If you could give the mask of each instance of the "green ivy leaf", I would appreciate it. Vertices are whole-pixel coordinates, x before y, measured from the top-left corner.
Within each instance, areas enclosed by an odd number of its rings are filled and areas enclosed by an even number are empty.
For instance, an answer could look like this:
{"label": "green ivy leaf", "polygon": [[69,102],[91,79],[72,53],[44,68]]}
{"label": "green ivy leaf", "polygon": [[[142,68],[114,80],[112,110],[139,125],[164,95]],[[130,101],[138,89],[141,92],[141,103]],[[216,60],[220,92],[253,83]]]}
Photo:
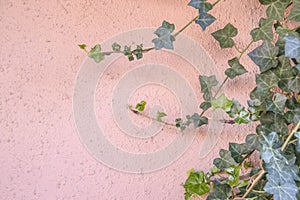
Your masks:
{"label": "green ivy leaf", "polygon": [[115,42],[112,44],[112,47],[113,51],[120,52],[121,50],[121,45]]}
{"label": "green ivy leaf", "polygon": [[191,195],[188,196],[192,196],[192,194],[202,195],[207,193],[210,191],[210,187],[208,183],[206,183],[205,179],[205,175],[203,171],[199,171],[195,172],[194,171],[190,171],[189,175],[184,185],[185,191]]}
{"label": "green ivy leaf", "polygon": [[224,200],[228,199],[231,195],[231,189],[230,185],[226,184],[218,183],[220,182],[215,181],[214,184],[214,189],[207,198],[206,200]]}
{"label": "green ivy leaf", "polygon": [[273,35],[272,24],[273,26],[273,20],[269,19],[267,19],[261,18],[259,22],[259,27],[252,30],[250,33],[252,37],[254,42],[261,40],[263,40],[272,41],[274,36]]}
{"label": "green ivy leaf", "polygon": [[201,76],[200,74],[199,79],[199,80],[201,87],[201,92],[204,93],[203,96],[204,100],[209,101],[211,101],[212,97],[212,88],[218,84],[218,82],[215,76],[216,75],[208,76]]}
{"label": "green ivy leaf", "polygon": [[228,182],[231,187],[237,186],[239,182],[241,167],[242,166],[236,166],[232,165],[225,169],[225,172],[230,175],[228,178],[229,181]]}
{"label": "green ivy leaf", "polygon": [[208,124],[208,118],[204,116],[201,116],[197,113],[195,113],[191,116],[188,115],[186,118],[189,120],[187,121],[191,120],[194,125],[194,128],[197,128],[205,124]]}
{"label": "green ivy leaf", "polygon": [[174,31],[175,27],[175,25],[170,23],[164,20],[162,24],[154,33],[159,37],[152,40],[153,44],[154,43],[156,51],[157,50],[164,48],[169,49],[173,49],[173,42],[175,41],[175,37],[170,34]]}
{"label": "green ivy leaf", "polygon": [[197,9],[201,12],[206,13],[210,10],[211,10],[213,6],[211,6],[213,5],[205,0],[191,0],[188,5],[193,7]]}
{"label": "green ivy leaf", "polygon": [[233,158],[232,157],[231,152],[223,149],[222,148],[219,152],[220,158],[218,158],[214,159],[213,163],[216,167],[220,169],[224,169],[230,166],[231,165],[235,165],[237,164]]}
{"label": "green ivy leaf", "polygon": [[292,91],[298,94],[300,91],[300,74],[297,75],[297,76],[288,81],[288,88]]}
{"label": "green ivy leaf", "polygon": [[271,3],[267,9],[266,13],[267,13],[268,18],[275,20],[280,20],[278,21],[282,20],[282,19],[284,15],[285,8],[286,8],[290,1],[291,0],[278,0],[276,1]]}
{"label": "green ivy leaf", "polygon": [[259,0],[260,3],[264,5],[268,5],[272,3],[278,1],[276,0]]}
{"label": "green ivy leaf", "polygon": [[232,48],[234,46],[234,42],[232,38],[236,36],[238,33],[238,31],[232,24],[228,23],[224,28],[216,31],[212,33],[212,35],[219,43],[221,48]]}
{"label": "green ivy leaf", "polygon": [[79,44],[78,47],[79,45],[80,49],[86,50],[87,45],[85,44]]}
{"label": "green ivy leaf", "polygon": [[216,20],[216,18],[209,14],[204,12],[200,12],[199,10],[199,19],[195,20],[195,23],[201,26],[201,27],[203,31]]}
{"label": "green ivy leaf", "polygon": [[242,155],[245,154],[246,150],[244,144],[230,143],[229,144],[229,150],[233,159],[238,163],[244,162],[243,161],[244,159]]}
{"label": "green ivy leaf", "polygon": [[218,99],[212,100],[212,106],[213,110],[218,109],[216,108],[220,108],[222,109],[226,112],[230,112],[231,108],[232,104],[233,106],[233,101],[230,100],[223,94],[221,95],[217,98]]}
{"label": "green ivy leaf", "polygon": [[132,51],[132,55],[133,54],[136,56],[137,60],[141,59],[143,56],[142,52],[143,54],[143,45],[141,44],[142,45],[137,45],[137,48],[136,49]]}
{"label": "green ivy leaf", "polygon": [[247,72],[247,71],[244,67],[244,66],[240,64],[239,59],[236,57],[228,61],[228,64],[232,67],[227,69],[226,68],[225,74],[231,79],[235,78],[235,77],[243,74]]}
{"label": "green ivy leaf", "polygon": [[290,20],[298,21],[299,23],[300,19],[300,0],[293,0],[293,4],[294,6],[289,15],[288,18]]}
{"label": "green ivy leaf", "polygon": [[267,192],[274,195],[274,200],[297,200],[296,196],[298,192],[298,188],[295,183],[289,182],[285,182],[277,178],[271,177],[271,175],[267,174],[267,177],[268,181],[263,189]]}
{"label": "green ivy leaf", "polygon": [[273,45],[272,44],[272,43],[268,41],[264,41],[262,45],[258,47],[248,54],[248,55],[255,64],[259,66],[261,72],[264,72],[269,70],[269,69],[277,67],[278,63],[278,61],[276,58],[279,49]]}
{"label": "green ivy leaf", "polygon": [[276,32],[279,36],[278,41],[277,39],[276,45],[279,49],[279,55],[284,55],[285,53],[285,42],[284,38],[287,36],[291,36],[300,37],[300,34],[295,31],[290,30],[288,27],[284,27],[280,26],[276,28]]}
{"label": "green ivy leaf", "polygon": [[134,58],[132,54],[131,47],[132,46],[127,46],[127,44],[124,48],[123,54],[128,57],[129,62],[130,61],[134,60]]}
{"label": "green ivy leaf", "polygon": [[266,163],[270,163],[271,159],[276,157],[278,159],[282,159],[283,157],[281,153],[280,146],[279,138],[277,133],[276,132],[272,132],[265,136],[264,133],[261,133],[263,140],[260,141],[261,145],[261,149],[260,153],[261,157]]}
{"label": "green ivy leaf", "polygon": [[136,104],[135,109],[136,109],[141,112],[144,111],[144,110],[146,106],[146,101],[142,100],[142,101]]}
{"label": "green ivy leaf", "polygon": [[167,114],[163,112],[157,111],[157,113],[156,117],[157,121],[162,122],[162,118],[166,116],[167,116]]}
{"label": "green ivy leaf", "polygon": [[274,97],[274,100],[268,99],[266,99],[267,107],[266,105],[266,110],[269,111],[273,111],[271,112],[282,114],[284,112],[286,100],[287,100],[287,97],[281,94],[277,93],[276,93]]}
{"label": "green ivy leaf", "polygon": [[[262,95],[265,96],[268,92],[269,94],[270,89],[277,85],[278,79],[278,78],[275,74],[275,73],[271,71],[268,71],[261,74],[257,74],[255,77],[256,77],[257,91],[258,95]],[[266,94],[263,94],[264,93]]]}
{"label": "green ivy leaf", "polygon": [[244,110],[243,111],[242,110],[234,120],[236,123],[241,124],[248,124],[250,121],[250,113],[248,111]]}
{"label": "green ivy leaf", "polygon": [[177,128],[180,128],[181,132],[182,131],[186,129],[186,125],[185,124],[181,118],[177,118],[176,120],[175,118],[175,123]]}
{"label": "green ivy leaf", "polygon": [[300,132],[297,132],[294,134],[297,139],[296,145],[296,149],[299,153],[300,151]]}
{"label": "green ivy leaf", "polygon": [[300,38],[293,36],[287,36],[284,38],[286,43],[285,44],[285,56],[288,57],[298,59],[300,59]]}
{"label": "green ivy leaf", "polygon": [[95,62],[98,63],[104,59],[104,55],[101,51],[101,46],[102,45],[98,44],[96,45],[92,48],[91,49],[88,53],[88,57],[92,58],[92,60],[93,58]]}
{"label": "green ivy leaf", "polygon": [[204,111],[208,110],[211,106],[211,102],[210,102],[204,101],[206,102],[202,102],[199,107]]}

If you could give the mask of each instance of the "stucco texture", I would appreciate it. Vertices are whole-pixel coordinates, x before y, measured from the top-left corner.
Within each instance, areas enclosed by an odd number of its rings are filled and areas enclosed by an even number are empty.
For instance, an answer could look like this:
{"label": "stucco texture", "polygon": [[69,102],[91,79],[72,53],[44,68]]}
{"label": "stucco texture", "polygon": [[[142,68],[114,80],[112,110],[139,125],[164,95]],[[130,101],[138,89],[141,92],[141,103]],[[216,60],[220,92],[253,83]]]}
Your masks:
{"label": "stucco texture", "polygon": [[[176,24],[176,27],[181,27],[196,15],[197,11],[187,5],[188,0],[150,0],[146,1],[136,0],[119,1],[111,0],[86,0],[82,1],[60,0],[39,1],[35,0],[0,0],[0,147],[0,200],[28,199],[71,199],[78,200],[89,199],[106,200],[110,199],[123,200],[145,199],[143,200],[183,199],[184,190],[182,186],[186,177],[186,171],[192,168],[208,170],[214,157],[216,157],[220,148],[227,148],[229,141],[243,141],[246,133],[253,131],[254,126],[244,126],[228,125],[223,129],[222,138],[205,158],[198,158],[198,151],[203,139],[200,130],[190,148],[174,163],[160,170],[151,173],[131,174],[112,169],[101,163],[90,154],[80,140],[74,121],[72,99],[75,81],[81,66],[87,55],[78,48],[78,44],[85,43],[90,46],[108,39],[112,36],[137,28],[150,27],[158,27],[164,19]],[[204,32],[195,23],[182,33],[193,39],[203,47],[216,64],[220,78],[224,78],[223,72],[227,67],[227,60],[233,58],[237,53],[233,50],[222,50],[210,34],[230,22],[239,29],[239,34],[235,39],[237,46],[244,48],[251,39],[248,31],[257,26],[259,17],[264,15],[264,7],[259,6],[258,0],[237,1],[233,0],[222,0],[211,12],[218,20]],[[258,71],[246,55],[242,60],[249,73],[227,83],[224,90],[228,97],[237,99],[244,103],[254,84],[253,74]],[[97,89],[95,100],[97,103],[96,109],[101,118],[102,89],[106,89],[104,94],[109,94],[109,87],[104,87],[106,82],[118,78],[117,73],[112,70],[109,75],[100,80],[104,86]],[[158,94],[155,98],[161,98],[164,104],[176,104],[176,99],[166,91],[162,96]],[[133,103],[143,97],[148,89],[143,88],[132,98]],[[125,137],[111,136],[111,140],[117,145],[124,145]],[[175,135],[168,131],[163,141],[167,143]],[[140,151],[155,150],[156,146],[148,145]],[[126,147],[133,152],[138,146],[130,145],[130,140]],[[148,122],[131,115],[139,124]],[[197,73],[191,82],[198,85]],[[154,98],[150,90],[148,97],[150,103]],[[109,118],[105,118],[108,126],[111,122]],[[197,97],[202,97],[198,92]]]}

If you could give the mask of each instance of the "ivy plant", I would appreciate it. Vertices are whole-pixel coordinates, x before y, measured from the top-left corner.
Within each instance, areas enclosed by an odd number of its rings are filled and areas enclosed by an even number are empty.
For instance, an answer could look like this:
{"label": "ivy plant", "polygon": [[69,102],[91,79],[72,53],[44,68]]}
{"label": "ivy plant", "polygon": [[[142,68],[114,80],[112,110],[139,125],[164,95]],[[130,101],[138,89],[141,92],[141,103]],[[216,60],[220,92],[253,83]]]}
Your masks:
{"label": "ivy plant", "polygon": [[[228,67],[225,71],[226,78],[220,84],[215,76],[199,75],[199,82],[204,100],[199,106],[202,111],[197,111],[193,114],[187,115],[184,119],[180,118],[175,119],[173,123],[165,122],[164,117],[168,115],[163,112],[157,112],[156,119],[143,113],[147,101],[140,101],[135,107],[127,106],[134,113],[183,130],[191,124],[196,128],[208,124],[208,119],[204,113],[209,109],[222,109],[230,118],[223,123],[249,124],[255,122],[256,128],[255,132],[248,134],[244,143],[229,143],[228,149],[220,149],[218,157],[214,159],[210,171],[194,170],[188,170],[187,177],[183,186],[185,190],[184,197],[187,200],[198,198],[210,200],[242,199],[255,200],[295,200],[300,199],[300,174],[299,170],[300,162],[300,27],[287,25],[300,23],[300,0],[259,0],[259,3],[266,7],[266,15],[259,20],[259,24],[249,33],[253,39],[243,48],[237,48],[234,37],[238,35],[238,30],[232,23],[228,23],[222,28],[211,33],[212,37],[217,41],[222,49],[234,48],[238,55],[228,60]],[[161,25],[154,33],[157,37],[152,40],[154,46],[146,48],[141,44],[135,47],[127,46],[122,47],[117,43],[112,44],[112,51],[102,51],[101,45],[97,44],[88,51],[85,44],[78,45],[91,58],[98,62],[102,61],[107,56],[114,53],[124,54],[130,61],[143,58],[143,54],[153,50],[172,49],[177,36],[188,27],[194,23],[200,26],[203,31],[217,19],[210,12],[221,0],[211,3],[206,0],[191,0],[188,4],[192,9],[196,9],[198,14],[182,28],[176,32],[175,25],[164,20]],[[248,56],[259,69],[259,73],[255,75],[256,85],[250,93],[247,105],[243,105],[234,99],[227,98],[225,94],[220,94],[222,87],[230,80],[245,74],[247,70],[241,62],[241,56]],[[254,155],[259,155],[259,164],[255,165],[251,162]],[[250,51],[250,47],[256,42],[260,42],[259,46]]]}

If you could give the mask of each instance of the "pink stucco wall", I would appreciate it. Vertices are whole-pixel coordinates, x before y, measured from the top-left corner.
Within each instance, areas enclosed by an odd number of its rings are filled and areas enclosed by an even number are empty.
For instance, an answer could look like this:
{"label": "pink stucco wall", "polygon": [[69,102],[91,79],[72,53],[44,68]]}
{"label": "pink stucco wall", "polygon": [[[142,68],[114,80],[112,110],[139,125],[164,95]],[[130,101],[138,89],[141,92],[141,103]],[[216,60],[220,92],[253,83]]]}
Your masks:
{"label": "pink stucco wall", "polygon": [[[227,125],[222,132],[222,138],[206,158],[198,159],[198,150],[203,138],[200,132],[186,153],[178,160],[171,165],[161,170],[145,174],[133,174],[116,171],[102,164],[90,155],[80,141],[77,132],[72,113],[72,95],[77,74],[86,56],[76,45],[84,42],[90,45],[104,41],[112,36],[132,29],[146,27],[158,27],[163,19],[174,22],[179,28],[195,16],[197,11],[187,6],[188,0],[150,0],[146,1],[136,0],[119,1],[109,0],[86,0],[82,1],[60,0],[39,1],[35,0],[0,0],[0,9],[0,150],[0,200],[25,199],[104,199],[128,200],[137,199],[183,199],[184,190],[181,185],[185,180],[187,170],[191,168],[201,169],[207,169],[220,148],[227,148],[227,141],[243,141],[246,132],[253,130],[252,126],[240,128],[234,125]],[[227,68],[227,60],[235,56],[235,52],[231,50],[221,51],[216,41],[210,36],[211,32],[223,27],[228,21],[239,28],[240,33],[236,38],[238,46],[243,47],[251,40],[248,31],[257,26],[258,19],[264,12],[264,8],[258,6],[258,0],[237,1],[233,0],[222,0],[212,12],[218,19],[205,33],[197,25],[193,25],[183,33],[201,44],[207,52],[214,60],[222,77],[222,71]],[[225,91],[229,97],[234,97],[244,103],[254,82],[253,75],[257,69],[252,65],[245,65],[250,73],[226,84]],[[113,137],[114,142],[121,145],[123,138]],[[250,59],[244,57],[245,64]],[[101,98],[95,97],[97,101],[101,102]]]}

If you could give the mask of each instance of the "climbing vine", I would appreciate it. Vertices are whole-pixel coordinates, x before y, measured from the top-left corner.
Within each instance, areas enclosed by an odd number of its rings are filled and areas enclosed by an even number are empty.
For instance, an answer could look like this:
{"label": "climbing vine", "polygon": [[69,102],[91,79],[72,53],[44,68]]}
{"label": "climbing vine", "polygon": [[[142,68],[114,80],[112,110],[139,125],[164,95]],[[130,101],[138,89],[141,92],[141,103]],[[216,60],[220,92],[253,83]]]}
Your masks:
{"label": "climbing vine", "polygon": [[[237,51],[236,57],[228,59],[228,67],[225,71],[226,78],[220,83],[214,75],[210,76],[200,75],[199,80],[204,101],[200,105],[201,111],[187,116],[183,119],[178,117],[173,123],[166,122],[162,119],[168,114],[161,112],[157,112],[157,118],[152,118],[143,113],[147,101],[141,101],[135,106],[128,105],[128,108],[134,113],[183,130],[192,123],[196,128],[209,123],[205,114],[208,109],[223,109],[231,119],[223,122],[227,123],[248,124],[255,121],[257,125],[255,133],[248,134],[243,144],[229,143],[228,151],[222,148],[219,152],[219,157],[215,158],[210,171],[206,172],[192,169],[188,171],[188,176],[183,186],[185,190],[184,199],[188,200],[197,197],[209,200],[243,199],[256,200],[270,199],[279,200],[295,200],[300,199],[299,187],[300,183],[299,171],[300,159],[300,33],[300,27],[287,27],[288,21],[300,22],[300,0],[258,0],[266,9],[266,17],[259,20],[258,26],[251,31],[252,40],[242,50],[235,45],[234,37],[238,35],[238,29],[230,22],[221,29],[210,34],[217,41],[222,49],[233,48]],[[191,0],[188,5],[198,10],[198,14],[182,28],[175,32],[175,25],[164,20],[160,27],[154,32],[156,36],[152,41],[155,46],[146,48],[141,44],[135,47],[127,46],[123,47],[117,43],[112,44],[112,51],[102,51],[101,45],[97,44],[88,51],[85,44],[78,45],[91,58],[98,62],[102,61],[105,57],[115,53],[124,54],[130,61],[143,58],[143,54],[153,50],[172,49],[177,36],[193,23],[197,24],[204,30],[217,19],[209,13],[221,0],[211,3],[206,0]],[[255,75],[256,87],[251,91],[247,105],[241,105],[236,99],[228,99],[224,93],[220,94],[222,87],[230,80],[248,72],[241,61],[241,57],[247,55],[259,69],[259,73]],[[260,164],[256,166],[251,162],[251,157],[254,153],[259,154]],[[251,45],[261,40],[261,45],[249,52]]]}

